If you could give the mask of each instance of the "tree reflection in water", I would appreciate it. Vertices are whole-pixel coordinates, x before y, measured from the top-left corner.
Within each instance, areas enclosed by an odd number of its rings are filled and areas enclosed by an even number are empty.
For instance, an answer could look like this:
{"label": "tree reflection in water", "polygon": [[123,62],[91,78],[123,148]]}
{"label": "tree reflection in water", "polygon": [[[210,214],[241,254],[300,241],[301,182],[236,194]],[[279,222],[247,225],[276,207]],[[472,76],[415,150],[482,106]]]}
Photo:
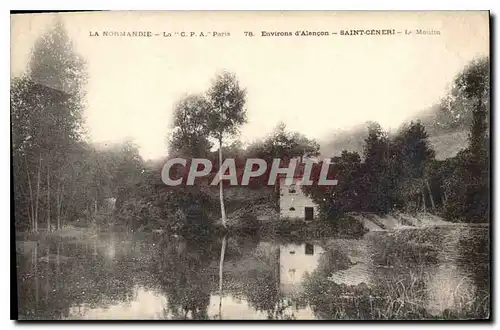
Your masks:
{"label": "tree reflection in water", "polygon": [[[133,317],[151,318],[164,307],[164,319],[250,318],[286,319],[301,318],[340,319],[390,319],[481,318],[489,316],[489,255],[487,230],[479,228],[462,229],[424,230],[369,235],[360,240],[331,239],[313,247],[314,259],[311,253],[311,246],[280,244],[233,236],[198,239],[166,236],[113,237],[77,243],[60,241],[23,244],[17,256],[19,313],[21,319],[54,319],[88,317],[100,314],[89,311],[104,310],[110,306],[127,318],[125,303],[134,301],[136,306],[142,305],[135,293],[140,289],[162,298],[154,301],[154,307],[138,311]],[[284,280],[289,268],[297,270],[296,281]],[[359,281],[352,281],[358,275]]]}
{"label": "tree reflection in water", "polygon": [[[106,262],[103,256],[99,254],[92,256],[86,254],[86,245],[56,242],[45,242],[41,243],[34,243],[30,253],[17,255],[18,275],[20,279],[18,287],[18,299],[20,319],[60,319],[72,317],[74,311],[80,308],[104,307],[112,302],[126,301],[132,298],[134,267],[124,267],[123,263],[130,264],[125,260],[111,268],[103,266]],[[51,254],[52,250],[56,254]]]}
{"label": "tree reflection in water", "polygon": [[207,240],[202,241],[196,240],[191,241],[180,238],[166,238],[161,241],[159,245],[155,272],[157,276],[161,291],[164,293],[167,299],[167,313],[166,317],[176,319],[208,319],[207,310],[210,302],[211,280],[212,275],[209,271],[210,262],[215,258],[214,242]]}

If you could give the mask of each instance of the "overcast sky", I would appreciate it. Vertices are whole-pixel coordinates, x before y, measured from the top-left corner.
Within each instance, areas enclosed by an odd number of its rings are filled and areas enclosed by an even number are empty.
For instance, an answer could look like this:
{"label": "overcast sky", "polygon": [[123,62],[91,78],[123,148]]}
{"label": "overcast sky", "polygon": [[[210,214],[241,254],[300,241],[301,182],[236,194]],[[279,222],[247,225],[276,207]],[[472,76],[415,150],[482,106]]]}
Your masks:
{"label": "overcast sky", "polygon": [[[454,77],[471,59],[489,54],[488,13],[342,13],[250,13],[118,13],[63,14],[62,18],[76,49],[88,62],[87,106],[85,114],[90,135],[94,142],[115,141],[128,137],[134,138],[141,148],[141,155],[147,159],[166,155],[165,137],[170,126],[173,105],[185,94],[205,91],[217,71],[223,69],[233,71],[247,90],[248,123],[241,129],[241,141],[252,141],[270,132],[280,120],[290,129],[299,131],[313,138],[323,139],[337,129],[344,129],[369,120],[376,120],[386,128],[395,127],[413,114],[431,106],[441,98]],[[22,15],[12,18],[12,73],[17,76],[25,69],[34,40],[52,23],[53,15]],[[260,36],[261,31],[338,31],[342,29],[381,29],[414,30],[418,28],[439,30],[441,35],[351,36],[307,37],[245,37],[243,31],[251,31]],[[207,38],[165,38],[89,37],[91,31],[149,31],[160,33],[178,31],[210,31],[231,32],[231,37]]]}

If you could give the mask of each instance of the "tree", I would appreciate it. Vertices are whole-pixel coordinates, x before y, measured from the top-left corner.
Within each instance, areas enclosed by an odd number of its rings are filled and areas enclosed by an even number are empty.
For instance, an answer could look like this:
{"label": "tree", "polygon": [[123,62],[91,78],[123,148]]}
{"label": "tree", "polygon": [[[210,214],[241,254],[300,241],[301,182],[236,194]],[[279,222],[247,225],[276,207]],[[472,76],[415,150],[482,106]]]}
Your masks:
{"label": "tree", "polygon": [[109,152],[111,157],[109,166],[112,166],[109,172],[113,195],[117,197],[116,204],[116,208],[119,209],[125,200],[134,193],[134,191],[142,180],[143,165],[143,161],[140,155],[138,146],[131,140],[128,140],[117,145],[111,150]]}
{"label": "tree", "polygon": [[[480,111],[489,108],[489,87],[490,83],[489,78],[489,58],[488,57],[477,59],[469,63],[465,69],[455,77],[450,92],[444,97],[439,105],[436,117],[433,124],[443,129],[448,130],[462,129],[466,130],[470,128],[474,121],[474,112]],[[488,118],[485,118],[488,125]]]}
{"label": "tree", "polygon": [[265,160],[267,164],[267,169],[265,174],[251,181],[258,186],[267,185],[268,177],[272,167],[273,160],[278,159],[282,160],[280,166],[285,167],[289,165],[289,161],[295,158],[300,158],[301,161],[305,157],[315,157],[319,155],[319,150],[320,146],[316,140],[310,139],[298,132],[287,131],[286,125],[281,121],[268,136],[261,140],[254,142],[247,148],[246,152],[247,158],[259,158]]}
{"label": "tree", "polygon": [[378,123],[369,123],[368,128],[368,135],[365,140],[364,151],[364,157],[365,161],[363,165],[364,182],[361,195],[364,196],[364,200],[363,207],[370,211],[386,213],[390,210],[392,203],[390,196],[391,194],[391,179],[392,175],[390,167],[389,142],[387,134]]}
{"label": "tree", "polygon": [[484,58],[477,61],[473,61],[459,78],[461,83],[462,90],[465,95],[473,104],[473,118],[469,138],[469,146],[470,158],[467,164],[469,171],[469,183],[470,187],[469,191],[472,195],[469,199],[471,203],[471,208],[470,217],[476,221],[484,221],[488,218],[489,210],[489,132],[488,128],[489,124],[489,103],[490,95],[489,88],[490,84],[489,73],[489,58]]}
{"label": "tree", "polygon": [[320,147],[317,141],[310,139],[298,132],[293,132],[287,131],[286,126],[282,121],[275,128],[272,133],[267,136],[264,140],[256,142],[249,146],[248,153],[250,157],[259,157],[271,163],[274,158],[287,159],[292,159],[298,157],[314,157],[319,155],[319,149]]}
{"label": "tree", "polygon": [[391,151],[393,162],[393,169],[397,182],[395,182],[395,199],[399,199],[399,205],[405,205],[415,212],[418,208],[419,202],[424,211],[426,211],[426,198],[425,189],[427,189],[426,178],[427,167],[434,161],[435,153],[430,144],[428,138],[425,128],[420,122],[410,122],[402,127],[392,142]]}
{"label": "tree", "polygon": [[[245,104],[246,91],[239,86],[239,82],[234,74],[225,71],[216,75],[212,85],[207,94],[209,104],[208,119],[208,127],[210,131],[210,136],[217,141],[219,148],[219,167],[223,162],[222,148],[224,139],[235,135],[239,129],[247,120]],[[226,228],[226,217],[223,194],[222,174],[219,170],[219,190],[221,211],[222,223]]]}
{"label": "tree", "polygon": [[[490,84],[489,73],[489,58],[484,58],[479,60],[474,61],[467,66],[463,73],[457,77],[456,82],[459,94],[463,94],[472,104],[472,111],[473,117],[469,137],[469,148],[472,154],[474,162],[478,162],[484,168],[489,158],[489,133],[488,129],[489,121],[489,105],[490,95],[489,88]],[[476,173],[480,176],[482,174]]]}
{"label": "tree", "polygon": [[455,79],[455,94],[460,98],[466,100],[472,110],[472,119],[469,136],[469,145],[456,156],[455,164],[453,173],[445,183],[448,200],[445,210],[445,214],[450,221],[458,219],[471,222],[483,222],[488,220],[490,191],[489,184],[489,129],[490,87],[489,58],[484,58],[472,61]]}
{"label": "tree", "polygon": [[361,174],[362,165],[360,157],[358,153],[344,150],[340,156],[333,157],[329,160],[332,165],[326,177],[330,180],[335,179],[338,181],[337,185],[318,185],[320,175],[323,161],[312,167],[311,176],[312,185],[305,185],[301,187],[304,193],[312,199],[319,207],[320,216],[325,220],[331,221],[334,226],[340,225],[337,220],[347,212],[358,211],[361,206],[361,192],[363,187],[361,183],[363,178]]}
{"label": "tree", "polygon": [[27,71],[22,75],[13,79],[11,85],[11,105],[13,148],[13,161],[16,175],[14,184],[16,192],[25,192],[23,200],[19,200],[18,209],[24,209],[28,211],[16,214],[21,217],[26,213],[31,230],[38,230],[38,221],[43,213],[47,220],[47,230],[51,231],[51,219],[53,206],[59,202],[65,185],[61,178],[67,177],[62,172],[67,170],[65,156],[81,139],[83,128],[82,112],[83,108],[83,86],[86,82],[85,63],[80,56],[76,54],[62,24],[58,21],[36,42]]}
{"label": "tree", "polygon": [[209,111],[209,105],[207,100],[201,95],[189,95],[178,102],[174,108],[174,118],[173,123],[174,129],[169,144],[170,151],[169,154],[196,157],[206,157],[210,151],[212,144],[209,140],[209,132],[207,123]]}

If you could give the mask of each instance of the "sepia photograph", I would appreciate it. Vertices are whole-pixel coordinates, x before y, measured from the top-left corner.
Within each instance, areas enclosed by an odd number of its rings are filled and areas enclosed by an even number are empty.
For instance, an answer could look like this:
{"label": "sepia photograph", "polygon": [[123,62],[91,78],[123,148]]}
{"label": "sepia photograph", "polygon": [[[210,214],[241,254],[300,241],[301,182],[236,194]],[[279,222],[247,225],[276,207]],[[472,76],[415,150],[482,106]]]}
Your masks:
{"label": "sepia photograph", "polygon": [[491,320],[490,59],[490,13],[486,11],[85,11],[83,12],[10,13],[11,223],[14,286],[11,293],[16,320],[364,320]]}

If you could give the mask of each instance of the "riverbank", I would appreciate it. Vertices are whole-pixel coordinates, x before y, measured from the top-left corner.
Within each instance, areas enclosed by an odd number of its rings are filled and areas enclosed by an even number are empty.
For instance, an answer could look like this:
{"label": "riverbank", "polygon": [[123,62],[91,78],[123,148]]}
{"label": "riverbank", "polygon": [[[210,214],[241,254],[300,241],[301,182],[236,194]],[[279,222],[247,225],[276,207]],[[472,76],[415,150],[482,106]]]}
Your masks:
{"label": "riverbank", "polygon": [[[390,231],[403,229],[430,228],[434,228],[446,226],[455,226],[468,225],[470,224],[449,222],[438,216],[430,213],[420,213],[412,214],[397,212],[393,212],[386,215],[378,215],[373,213],[353,212],[338,218],[327,221],[318,219],[313,221],[305,221],[300,219],[280,218],[277,214],[263,221],[256,220],[256,217],[244,218],[233,218],[228,221],[228,227],[227,232],[238,234],[253,234],[257,232],[264,237],[304,237],[311,238],[334,237],[359,237],[369,232]],[[216,224],[222,231],[223,229],[220,220]],[[469,225],[486,226],[489,224],[471,224]]]}
{"label": "riverbank", "polygon": [[448,222],[437,216],[427,213],[421,213],[413,215],[397,212],[382,216],[368,213],[355,213],[347,214],[334,220],[326,221],[319,220],[307,221],[273,216],[264,220],[259,220],[256,216],[238,217],[233,217],[228,221],[227,228],[223,227],[220,219],[207,227],[192,227],[172,232],[162,228],[149,228],[143,231],[128,231],[122,228],[114,228],[100,229],[94,226],[86,227],[66,226],[61,229],[49,233],[43,229],[35,233],[31,232],[16,232],[16,241],[20,242],[49,241],[90,241],[95,239],[100,235],[115,232],[119,232],[131,237],[154,235],[177,235],[194,238],[199,237],[248,236],[256,236],[266,239],[272,239],[298,241],[309,239],[318,239],[326,237],[349,238],[358,238],[369,232],[383,232],[410,229],[430,229],[451,226],[471,226],[484,227],[490,224],[473,224]]}

